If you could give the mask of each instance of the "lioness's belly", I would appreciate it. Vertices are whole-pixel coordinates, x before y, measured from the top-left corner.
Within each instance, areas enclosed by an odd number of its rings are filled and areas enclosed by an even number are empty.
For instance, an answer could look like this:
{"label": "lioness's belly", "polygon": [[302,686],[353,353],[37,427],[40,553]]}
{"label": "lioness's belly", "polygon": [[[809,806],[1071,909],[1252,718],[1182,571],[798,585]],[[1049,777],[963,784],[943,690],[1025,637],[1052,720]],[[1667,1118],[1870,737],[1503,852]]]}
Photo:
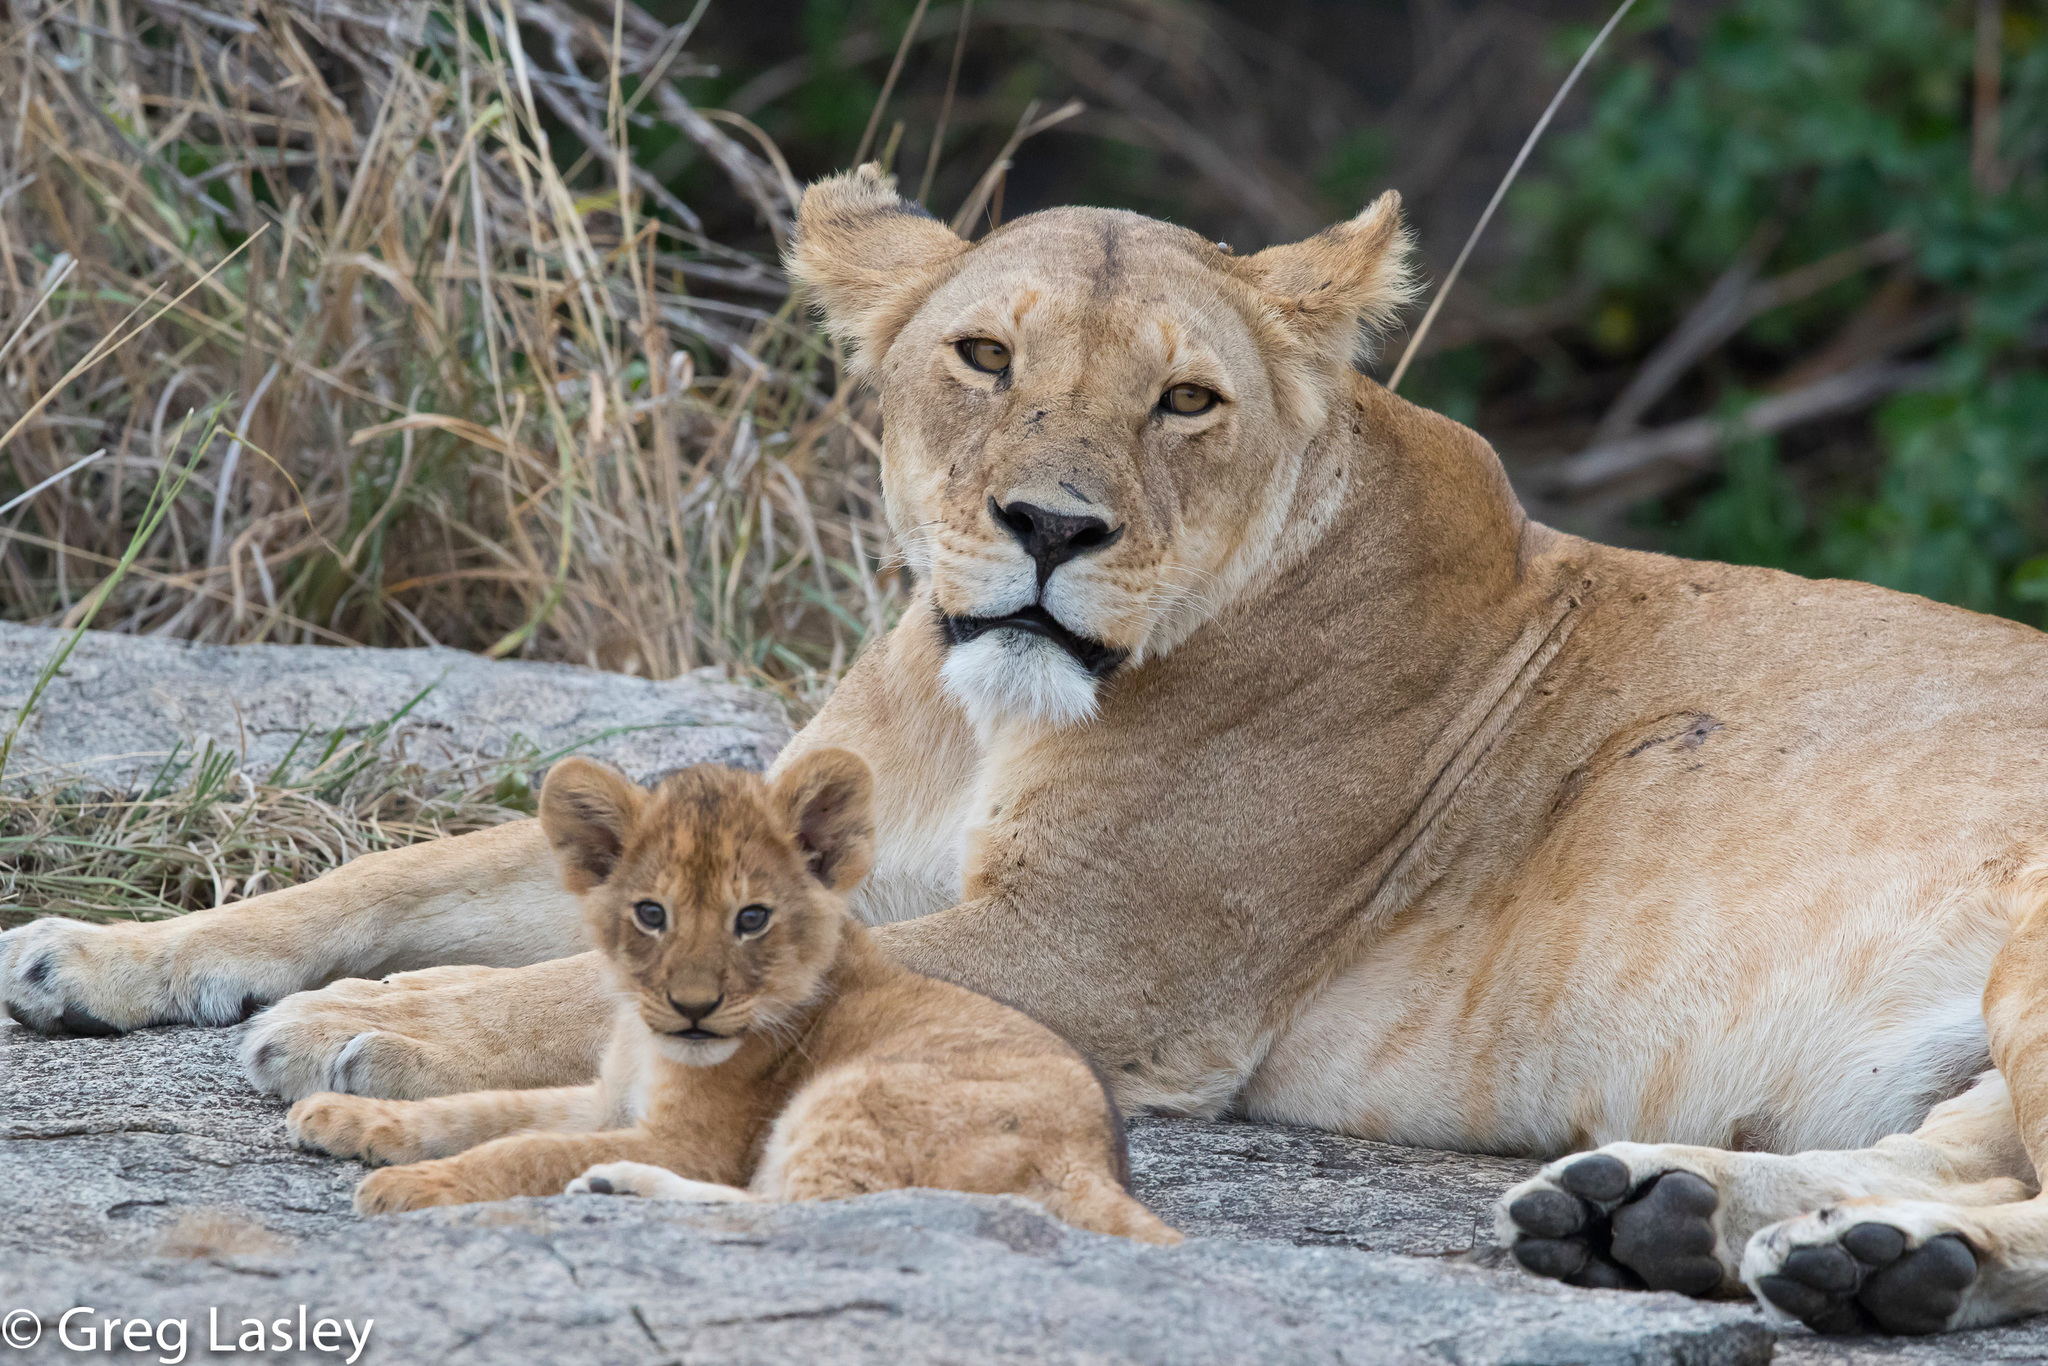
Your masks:
{"label": "lioness's belly", "polygon": [[1915,1126],[1928,1109],[1989,1065],[1980,1005],[1990,962],[2009,932],[2005,910],[1983,892],[1959,893],[1943,872],[1836,878],[1825,868],[1807,883],[1714,906],[1714,887],[1674,887],[1653,907],[1590,887],[1570,904],[1515,905],[1486,917],[1468,906],[1429,905],[1403,918],[1380,945],[1317,998],[1277,1042],[1241,1096],[1240,1108],[1252,1118],[1313,1125],[1389,1142],[1551,1156],[1614,1140],[1683,1142],[1774,1151],[1857,1146]]}

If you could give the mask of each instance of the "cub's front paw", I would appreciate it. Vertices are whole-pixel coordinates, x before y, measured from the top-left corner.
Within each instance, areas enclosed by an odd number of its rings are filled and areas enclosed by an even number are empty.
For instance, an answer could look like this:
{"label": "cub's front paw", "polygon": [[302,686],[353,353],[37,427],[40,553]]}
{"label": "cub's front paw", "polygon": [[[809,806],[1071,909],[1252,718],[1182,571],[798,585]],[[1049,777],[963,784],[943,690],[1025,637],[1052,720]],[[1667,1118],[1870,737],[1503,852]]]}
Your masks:
{"label": "cub's front paw", "polygon": [[357,1188],[353,1204],[358,1214],[369,1215],[417,1210],[436,1206],[469,1203],[477,1198],[466,1190],[458,1174],[442,1162],[424,1162],[409,1165],[383,1168],[370,1174]]}
{"label": "cub's front paw", "polygon": [[1742,1278],[1762,1302],[1824,1334],[1929,1334],[1972,1325],[1965,1317],[1980,1283],[1981,1260],[1939,1205],[1903,1202],[1829,1207],[1757,1231],[1745,1249]]}
{"label": "cub's front paw", "polygon": [[1736,1268],[1724,1248],[1717,1215],[1721,1202],[1715,1186],[1705,1175],[1679,1167],[1680,1157],[1665,1146],[1621,1143],[1550,1163],[1535,1177],[1505,1193],[1496,1212],[1496,1232],[1525,1270],[1588,1288],[1671,1290],[1694,1296],[1708,1296],[1734,1287]]}
{"label": "cub's front paw", "polygon": [[753,1198],[748,1191],[735,1187],[687,1179],[663,1168],[638,1162],[622,1161],[595,1165],[565,1187],[564,1195],[614,1195],[706,1203],[745,1202]]}
{"label": "cub's front paw", "polygon": [[321,1093],[297,1102],[286,1117],[288,1136],[300,1147],[377,1166],[411,1163],[428,1156],[397,1111],[399,1103],[334,1093]]}

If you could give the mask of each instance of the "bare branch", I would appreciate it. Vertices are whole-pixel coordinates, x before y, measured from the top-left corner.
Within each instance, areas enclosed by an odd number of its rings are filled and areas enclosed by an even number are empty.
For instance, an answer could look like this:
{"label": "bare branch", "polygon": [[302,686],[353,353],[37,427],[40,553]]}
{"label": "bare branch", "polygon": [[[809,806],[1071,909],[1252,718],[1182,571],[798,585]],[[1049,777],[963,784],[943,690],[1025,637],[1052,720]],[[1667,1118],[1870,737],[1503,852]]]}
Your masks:
{"label": "bare branch", "polygon": [[1560,496],[1582,495],[1660,464],[1671,463],[1690,468],[1705,468],[1728,440],[1773,433],[1816,419],[1859,410],[1902,390],[1924,386],[1932,380],[1937,369],[1932,362],[1904,363],[1874,360],[1789,392],[1758,400],[1732,420],[1703,416],[1593,447],[1560,463],[1549,482],[1549,492]]}

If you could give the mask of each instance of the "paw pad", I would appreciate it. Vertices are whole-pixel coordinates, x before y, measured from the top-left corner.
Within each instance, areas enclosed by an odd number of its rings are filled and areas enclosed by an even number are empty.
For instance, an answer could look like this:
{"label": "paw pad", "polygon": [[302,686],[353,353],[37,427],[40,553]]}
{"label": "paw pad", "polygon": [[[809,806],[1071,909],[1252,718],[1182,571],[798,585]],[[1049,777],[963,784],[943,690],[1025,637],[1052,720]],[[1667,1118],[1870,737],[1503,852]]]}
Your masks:
{"label": "paw pad", "polygon": [[1975,1256],[1961,1236],[1943,1233],[1908,1251],[1906,1235],[1896,1227],[1872,1221],[1854,1225],[1833,1242],[1798,1247],[1783,1258],[1776,1272],[1759,1277],[1755,1287],[1768,1302],[1823,1334],[1877,1333],[1918,1335],[1942,1331],[1961,1307],[1964,1295],[1979,1274]]}
{"label": "paw pad", "polygon": [[1506,1211],[1517,1233],[1511,1252],[1531,1272],[1574,1285],[1595,1288],[1649,1288],[1702,1296],[1715,1292],[1723,1279],[1712,1218],[1720,1202],[1710,1182],[1688,1171],[1666,1172],[1633,1186],[1627,1165],[1613,1155],[1593,1154],[1571,1162],[1552,1177],[1556,1188],[1538,1188],[1517,1198]]}

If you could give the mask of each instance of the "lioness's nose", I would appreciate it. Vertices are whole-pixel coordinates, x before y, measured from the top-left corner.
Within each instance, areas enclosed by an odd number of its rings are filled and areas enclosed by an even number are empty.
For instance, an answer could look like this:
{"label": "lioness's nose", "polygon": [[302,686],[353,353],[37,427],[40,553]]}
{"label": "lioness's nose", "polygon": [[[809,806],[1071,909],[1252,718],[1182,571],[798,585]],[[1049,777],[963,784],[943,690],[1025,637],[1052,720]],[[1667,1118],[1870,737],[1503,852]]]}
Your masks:
{"label": "lioness's nose", "polygon": [[991,516],[998,525],[1009,531],[1036,563],[1041,590],[1058,566],[1080,555],[1103,549],[1115,543],[1124,532],[1121,526],[1112,531],[1107,522],[1095,516],[1058,513],[1021,501],[1002,505],[992,496],[988,505]]}

